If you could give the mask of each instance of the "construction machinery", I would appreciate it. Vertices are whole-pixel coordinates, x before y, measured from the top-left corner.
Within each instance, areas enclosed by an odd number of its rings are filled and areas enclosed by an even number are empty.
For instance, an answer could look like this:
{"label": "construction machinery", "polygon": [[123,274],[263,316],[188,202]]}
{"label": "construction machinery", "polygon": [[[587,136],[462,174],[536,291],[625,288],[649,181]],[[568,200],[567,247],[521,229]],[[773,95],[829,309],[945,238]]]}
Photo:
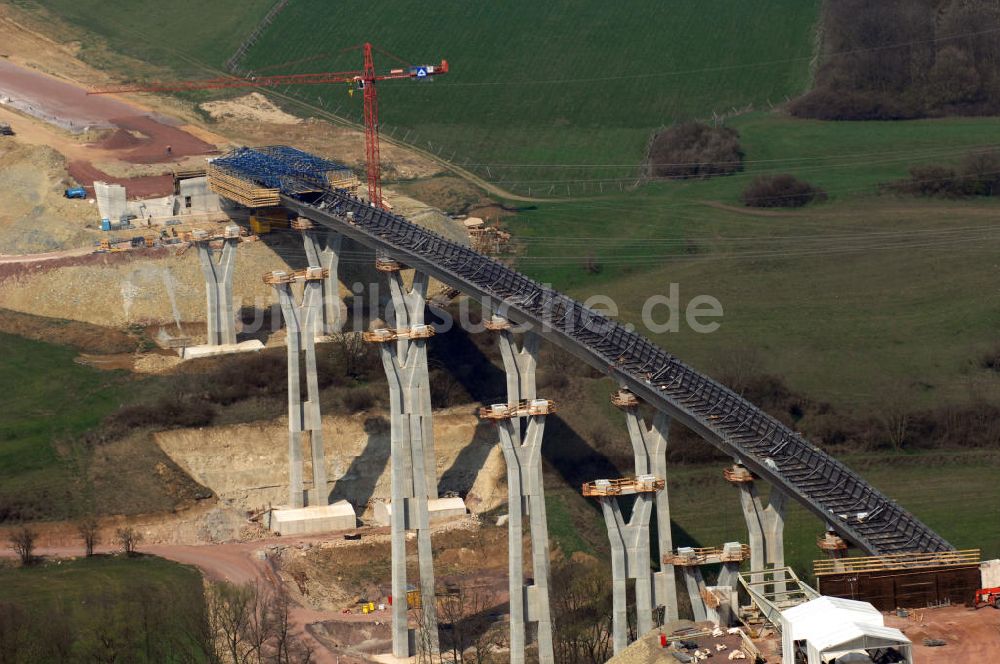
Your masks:
{"label": "construction machinery", "polygon": [[276,228],[289,228],[291,217],[290,213],[284,209],[279,207],[277,208],[263,208],[255,209],[249,218],[250,229],[253,234],[260,235],[269,233]]}
{"label": "construction machinery", "polygon": [[83,187],[72,187],[64,190],[64,197],[70,199],[86,199],[87,195],[86,189]]}
{"label": "construction machinery", "polygon": [[977,590],[975,594],[974,604],[974,608],[978,608],[989,605],[1000,610],[1000,587],[993,587],[991,588],[982,588]]}
{"label": "construction machinery", "polygon": [[11,136],[15,135],[14,131],[9,124],[4,123],[0,123],[0,135],[7,136]]}
{"label": "construction machinery", "polygon": [[[362,49],[363,53],[363,69],[351,71],[299,74],[238,77],[228,76],[211,79],[170,82],[157,82],[141,85],[128,84],[88,91],[88,94],[107,94],[137,92],[174,92],[211,89],[347,83],[352,97],[355,90],[363,91],[368,195],[370,204],[382,209],[386,208],[381,191],[379,122],[376,82],[397,79],[411,79],[417,81],[431,81],[436,77],[449,71],[448,61],[442,60],[438,65],[412,65],[385,51],[374,47],[368,42],[348,50]],[[391,69],[386,73],[376,73],[373,56],[373,50],[400,61],[405,67]]]}

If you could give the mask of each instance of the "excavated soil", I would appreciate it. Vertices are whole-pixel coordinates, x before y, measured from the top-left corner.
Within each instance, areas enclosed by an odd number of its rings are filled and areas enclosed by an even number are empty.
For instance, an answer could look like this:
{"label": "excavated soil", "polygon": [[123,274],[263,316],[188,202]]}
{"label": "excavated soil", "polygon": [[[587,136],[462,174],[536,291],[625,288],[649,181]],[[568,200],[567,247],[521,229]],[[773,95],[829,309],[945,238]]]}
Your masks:
{"label": "excavated soil", "polygon": [[[154,434],[158,446],[197,482],[211,489],[226,504],[238,509],[252,511],[268,506],[286,504],[288,499],[288,438],[287,419],[206,428],[165,431]],[[374,501],[388,501],[390,494],[389,451],[389,430],[386,412],[362,412],[352,416],[330,415],[323,417],[323,434],[329,495],[332,500],[346,499],[353,504],[359,516],[370,518]],[[441,492],[453,491],[465,496],[468,507],[475,511],[489,510],[501,503],[506,491],[505,472],[494,428],[483,425],[468,407],[435,411],[434,420],[437,472]],[[305,453],[305,478],[311,477],[310,457]]]}
{"label": "excavated soil", "polygon": [[[914,664],[948,664],[966,662],[1000,662],[1000,611],[989,607],[974,609],[962,606],[949,606],[939,608],[910,610],[908,618],[901,618],[892,613],[886,616],[886,625],[900,629],[913,643]],[[924,639],[938,639],[946,641],[945,646],[932,647],[924,645]]]}

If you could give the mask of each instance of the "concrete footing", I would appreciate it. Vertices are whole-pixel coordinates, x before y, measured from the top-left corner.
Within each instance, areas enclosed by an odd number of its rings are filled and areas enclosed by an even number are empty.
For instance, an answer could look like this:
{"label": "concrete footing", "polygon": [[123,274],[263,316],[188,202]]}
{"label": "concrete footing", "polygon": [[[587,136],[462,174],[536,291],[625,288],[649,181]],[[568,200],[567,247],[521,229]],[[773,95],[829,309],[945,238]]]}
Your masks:
{"label": "concrete footing", "polygon": [[221,355],[261,351],[264,347],[263,343],[258,340],[249,340],[234,344],[190,346],[178,349],[181,359],[186,360]]}
{"label": "concrete footing", "polygon": [[[464,502],[460,497],[429,499],[427,504],[429,524],[437,523],[463,517],[469,513]],[[376,524],[382,526],[391,525],[392,507],[392,502],[375,502],[373,510],[373,518]]]}
{"label": "concrete footing", "polygon": [[355,528],[357,524],[356,514],[352,505],[346,501],[342,500],[330,505],[318,505],[300,508],[284,509],[275,509],[271,513],[270,529],[284,536],[291,535],[311,535]]}

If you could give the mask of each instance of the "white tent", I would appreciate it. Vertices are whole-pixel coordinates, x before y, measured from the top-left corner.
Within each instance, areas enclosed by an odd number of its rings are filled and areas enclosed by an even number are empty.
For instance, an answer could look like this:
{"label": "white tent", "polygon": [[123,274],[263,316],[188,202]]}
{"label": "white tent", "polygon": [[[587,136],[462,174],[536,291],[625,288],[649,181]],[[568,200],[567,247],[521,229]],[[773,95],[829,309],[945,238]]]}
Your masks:
{"label": "white tent", "polygon": [[887,648],[895,649],[902,657],[902,661],[911,664],[910,641],[897,629],[884,627],[883,615],[869,603],[824,596],[782,612],[782,635],[783,657],[786,664],[793,664],[796,650],[804,651],[809,664],[856,662],[866,663],[865,653]]}

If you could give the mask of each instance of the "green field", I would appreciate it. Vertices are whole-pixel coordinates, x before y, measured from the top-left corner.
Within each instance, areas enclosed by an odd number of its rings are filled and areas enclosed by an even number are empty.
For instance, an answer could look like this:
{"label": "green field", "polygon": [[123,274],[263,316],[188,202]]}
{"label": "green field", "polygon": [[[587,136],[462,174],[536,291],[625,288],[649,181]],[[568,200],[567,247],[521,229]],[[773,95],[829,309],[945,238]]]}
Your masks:
{"label": "green field", "polygon": [[157,663],[209,661],[199,645],[205,638],[202,578],[196,569],[153,557],[126,558],[99,556],[94,558],[42,563],[28,568],[0,567],[0,633],[4,634],[4,654],[12,664],[56,661],[67,662],[121,661]]}
{"label": "green field", "polygon": [[74,437],[97,426],[104,416],[120,407],[127,398],[129,378],[123,373],[102,371],[74,363],[77,352],[71,348],[32,341],[0,333],[0,390],[5,396],[5,406],[0,416],[0,503],[15,513],[0,515],[0,521],[19,518],[36,518],[35,509],[67,508],[80,498],[81,487],[74,479],[79,476],[78,459],[71,444]]}
{"label": "green field", "polygon": [[[431,84],[391,81],[379,87],[381,129],[422,148],[428,147],[490,179],[517,181],[516,191],[549,189],[548,180],[632,179],[651,131],[682,117],[702,116],[752,104],[760,106],[800,93],[807,85],[818,1],[772,0],[764,11],[759,4],[684,0],[633,3],[617,6],[593,0],[464,4],[405,1],[373,4],[352,0],[330,4],[321,0],[293,1],[250,52],[247,67],[294,72],[357,69],[361,54],[337,52],[366,40],[415,64],[432,64],[445,57],[452,72]],[[348,99],[343,86],[294,89],[291,94],[359,120],[360,95]],[[382,70],[399,64],[379,53],[375,64]]]}
{"label": "green field", "polygon": [[[69,38],[78,37],[80,45],[80,57],[94,66],[116,72],[127,78],[135,75],[188,78],[214,76],[214,68],[221,67],[273,3],[269,0],[215,0],[208,2],[185,0],[169,3],[127,0],[98,1],[94,0],[12,0],[12,4],[31,10],[46,9],[63,21],[65,25],[55,26],[47,22],[41,28]],[[127,62],[110,57],[107,49],[131,57]]]}

